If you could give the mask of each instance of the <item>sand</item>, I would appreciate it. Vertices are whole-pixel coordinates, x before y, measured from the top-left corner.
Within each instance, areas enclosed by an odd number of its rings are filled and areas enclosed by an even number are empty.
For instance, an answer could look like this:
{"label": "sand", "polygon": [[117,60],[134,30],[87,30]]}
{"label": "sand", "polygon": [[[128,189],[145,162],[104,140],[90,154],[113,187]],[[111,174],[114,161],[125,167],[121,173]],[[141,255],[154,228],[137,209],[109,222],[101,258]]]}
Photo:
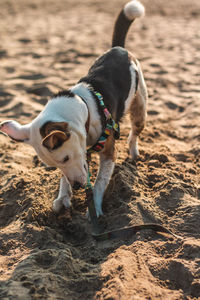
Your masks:
{"label": "sand", "polygon": [[[121,127],[121,138],[117,143],[118,157],[113,175],[105,195],[103,205],[104,215],[101,220],[107,230],[142,223],[154,222],[165,226],[184,239],[178,239],[155,233],[149,230],[137,234],[129,239],[97,242],[90,236],[91,227],[85,216],[86,208],[84,190],[75,192],[71,209],[56,216],[51,209],[52,201],[57,197],[60,175],[59,171],[46,167],[37,157],[33,149],[26,145],[11,141],[0,133],[0,299],[26,300],[33,299],[105,299],[109,300],[170,299],[200,299],[200,112],[199,108],[200,94],[200,4],[199,0],[151,1],[143,0],[146,7],[146,17],[136,22],[130,30],[126,45],[141,62],[149,93],[147,125],[139,139],[140,157],[135,163],[128,158],[127,138],[130,127],[127,117]],[[41,110],[52,94],[59,90],[70,87],[86,74],[89,67],[95,59],[110,47],[113,24],[116,16],[125,1],[85,0],[80,1],[64,0],[56,1],[28,0],[1,0],[0,19],[0,121],[14,119],[24,124],[31,121]],[[98,161],[94,155],[92,165],[92,172],[95,177]]]}

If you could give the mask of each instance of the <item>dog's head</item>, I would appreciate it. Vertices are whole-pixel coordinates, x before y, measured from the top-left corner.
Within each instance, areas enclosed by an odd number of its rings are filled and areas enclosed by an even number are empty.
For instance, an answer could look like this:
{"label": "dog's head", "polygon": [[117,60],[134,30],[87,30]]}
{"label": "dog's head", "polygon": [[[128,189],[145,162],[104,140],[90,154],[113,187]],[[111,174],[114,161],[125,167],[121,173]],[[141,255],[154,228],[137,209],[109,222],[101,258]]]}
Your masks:
{"label": "dog's head", "polygon": [[51,122],[53,121],[46,122],[40,127],[39,122],[36,118],[32,123],[23,126],[15,121],[6,121],[0,124],[0,131],[8,135],[12,139],[19,142],[24,142],[30,144],[44,163],[50,166],[59,168],[73,187],[77,188],[86,184],[87,173],[86,150],[86,137],[67,122]]}

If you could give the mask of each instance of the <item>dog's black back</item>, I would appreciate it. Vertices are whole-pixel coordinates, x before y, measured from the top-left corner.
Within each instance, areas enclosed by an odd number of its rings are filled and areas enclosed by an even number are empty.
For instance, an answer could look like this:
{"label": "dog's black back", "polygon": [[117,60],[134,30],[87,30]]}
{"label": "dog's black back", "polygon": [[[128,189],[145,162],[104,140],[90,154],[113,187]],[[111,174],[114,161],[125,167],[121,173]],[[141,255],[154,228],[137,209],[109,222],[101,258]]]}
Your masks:
{"label": "dog's black back", "polygon": [[130,90],[131,82],[130,65],[130,61],[128,55],[128,51],[123,48],[119,47],[114,47],[99,58],[95,62],[89,70],[88,75],[82,78],[81,78],[80,82],[85,82],[92,86],[94,89],[102,94],[105,104],[108,109],[117,122],[119,121],[123,114],[124,110],[125,101],[127,98]]}

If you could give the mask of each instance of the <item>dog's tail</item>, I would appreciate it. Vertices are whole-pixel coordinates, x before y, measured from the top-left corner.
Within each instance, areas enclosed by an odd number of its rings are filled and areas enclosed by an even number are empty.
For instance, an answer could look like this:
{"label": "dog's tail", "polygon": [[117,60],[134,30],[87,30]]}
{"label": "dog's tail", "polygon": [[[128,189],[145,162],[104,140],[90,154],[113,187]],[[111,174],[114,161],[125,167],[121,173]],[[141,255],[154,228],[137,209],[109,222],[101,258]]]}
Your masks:
{"label": "dog's tail", "polygon": [[144,7],[140,2],[136,0],[132,0],[126,4],[119,14],[119,15],[115,23],[115,24],[112,41],[112,47],[119,46],[124,47],[126,36],[129,28],[133,21],[137,18],[143,16],[145,12],[145,8]]}

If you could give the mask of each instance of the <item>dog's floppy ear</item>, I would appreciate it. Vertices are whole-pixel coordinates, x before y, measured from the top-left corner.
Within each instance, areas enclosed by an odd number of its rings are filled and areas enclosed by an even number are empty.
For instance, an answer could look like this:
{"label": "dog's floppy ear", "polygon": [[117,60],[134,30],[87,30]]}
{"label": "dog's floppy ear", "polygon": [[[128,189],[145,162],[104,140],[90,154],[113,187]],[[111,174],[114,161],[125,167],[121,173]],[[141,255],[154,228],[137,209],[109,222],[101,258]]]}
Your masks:
{"label": "dog's floppy ear", "polygon": [[70,134],[69,132],[65,132],[58,130],[54,130],[42,140],[42,145],[48,149],[49,150],[54,150],[61,146],[62,144],[70,138]]}
{"label": "dog's floppy ear", "polygon": [[29,138],[29,125],[21,125],[17,122],[16,121],[8,120],[9,121],[5,121],[1,123],[0,124],[0,131],[4,133],[10,137],[12,139],[19,142],[28,142]]}

